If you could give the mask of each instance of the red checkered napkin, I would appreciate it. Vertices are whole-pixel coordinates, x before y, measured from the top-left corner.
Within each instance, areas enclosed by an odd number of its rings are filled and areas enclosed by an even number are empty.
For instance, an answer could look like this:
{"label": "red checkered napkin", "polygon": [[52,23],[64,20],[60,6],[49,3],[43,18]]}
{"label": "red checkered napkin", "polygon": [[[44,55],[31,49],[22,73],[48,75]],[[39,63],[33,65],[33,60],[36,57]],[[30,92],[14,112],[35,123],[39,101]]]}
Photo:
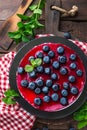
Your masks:
{"label": "red checkered napkin", "polygon": [[[4,97],[4,93],[9,87],[10,89],[9,82],[9,69],[16,53],[17,52],[11,52],[5,55],[3,56],[5,57],[0,58],[0,130],[30,130],[32,127],[36,118],[35,116],[30,114],[30,113],[27,112],[23,109],[21,107],[17,102],[16,105],[7,105],[4,103],[3,103],[1,99]],[[82,49],[82,50],[87,56],[87,43],[76,41],[71,41],[73,42]],[[49,35],[54,36],[51,34],[46,34],[44,35],[36,35],[36,39],[37,38],[44,36],[51,36]]]}

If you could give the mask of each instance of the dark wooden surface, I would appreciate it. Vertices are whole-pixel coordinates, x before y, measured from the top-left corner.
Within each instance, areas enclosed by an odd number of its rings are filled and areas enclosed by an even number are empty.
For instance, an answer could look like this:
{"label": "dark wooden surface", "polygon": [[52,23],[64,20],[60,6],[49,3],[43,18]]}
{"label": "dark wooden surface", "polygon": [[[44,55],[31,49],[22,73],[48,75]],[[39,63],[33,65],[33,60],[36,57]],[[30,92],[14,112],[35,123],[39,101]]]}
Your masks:
{"label": "dark wooden surface", "polygon": [[[87,5],[87,0],[52,0],[46,0],[46,5],[44,11],[43,9],[43,14],[40,20],[44,25],[45,23],[45,28],[43,29],[36,30],[36,33],[43,33],[41,34],[48,33],[52,33],[56,35],[60,35],[64,34],[59,32],[59,31],[63,32],[68,31],[74,36],[83,41],[87,41],[87,15],[86,11]],[[51,130],[68,130],[71,126],[76,128],[76,130],[77,130],[77,122],[73,120],[72,115],[71,116],[58,120],[53,120],[41,119],[37,117],[37,118],[34,125],[33,130],[38,127],[41,130],[43,126],[49,126],[47,127]],[[14,0],[16,1],[6,0],[4,1],[0,0],[0,28],[4,22],[5,20],[6,22],[7,18],[14,14],[17,9],[21,3],[23,1],[21,0]],[[60,13],[56,11],[50,10],[50,6],[52,5],[56,5],[64,8],[68,10],[72,8],[71,7],[75,4],[79,7],[79,11],[77,16],[72,18],[61,18],[61,14]],[[4,54],[9,52],[9,51],[13,50],[13,49],[17,51],[23,44],[22,42],[19,46],[16,46],[14,42],[11,44],[10,48],[6,51],[1,48],[0,49],[0,56],[4,55]],[[31,13],[28,11],[25,13],[29,15]],[[83,130],[87,130],[87,126],[86,128],[81,129]],[[37,2],[39,0],[34,0],[34,2]]]}

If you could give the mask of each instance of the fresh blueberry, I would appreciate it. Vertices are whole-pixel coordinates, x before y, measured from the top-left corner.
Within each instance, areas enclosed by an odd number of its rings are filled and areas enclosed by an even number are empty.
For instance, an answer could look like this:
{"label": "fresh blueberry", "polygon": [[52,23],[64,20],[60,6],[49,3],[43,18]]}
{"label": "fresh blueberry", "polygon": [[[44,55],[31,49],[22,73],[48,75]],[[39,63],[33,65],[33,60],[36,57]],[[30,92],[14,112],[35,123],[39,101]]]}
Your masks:
{"label": "fresh blueberry", "polygon": [[43,58],[43,62],[47,64],[50,63],[50,57],[48,56],[44,56]]}
{"label": "fresh blueberry", "polygon": [[52,65],[54,69],[58,69],[59,67],[60,66],[58,61],[54,61]]}
{"label": "fresh blueberry", "polygon": [[51,70],[48,66],[47,68],[45,68],[44,72],[45,70],[45,74],[51,74]]}
{"label": "fresh blueberry", "polygon": [[65,89],[69,89],[70,86],[68,82],[64,82],[63,85],[64,90]]}
{"label": "fresh blueberry", "polygon": [[53,84],[52,86],[52,90],[55,92],[59,90],[59,85],[57,84]]}
{"label": "fresh blueberry", "polygon": [[49,130],[47,126],[45,126],[41,129],[44,130]]}
{"label": "fresh blueberry", "polygon": [[58,79],[58,75],[56,73],[52,73],[51,75],[51,79],[54,80]]}
{"label": "fresh blueberry", "polygon": [[44,85],[44,81],[42,79],[38,79],[37,78],[36,83],[38,87],[42,87]]}
{"label": "fresh blueberry", "polygon": [[77,66],[76,63],[71,63],[70,66],[71,69],[76,69]]}
{"label": "fresh blueberry", "polygon": [[31,59],[35,59],[35,57],[34,56],[30,56],[28,60],[30,61]]}
{"label": "fresh blueberry", "polygon": [[68,96],[68,91],[65,89],[64,88],[61,92],[61,95],[65,97]]}
{"label": "fresh blueberry", "polygon": [[64,35],[65,38],[67,39],[71,39],[71,34],[69,32],[65,32]]}
{"label": "fresh blueberry", "polygon": [[68,129],[70,130],[77,130],[73,127],[72,127],[70,128]]}
{"label": "fresh blueberry", "polygon": [[47,95],[43,97],[43,101],[48,103],[50,100],[50,96],[47,96]]}
{"label": "fresh blueberry", "polygon": [[67,98],[63,97],[61,98],[60,99],[60,104],[64,106],[68,104],[68,102]]}
{"label": "fresh blueberry", "polygon": [[23,74],[24,72],[24,68],[22,67],[18,67],[18,72],[19,74]]}
{"label": "fresh blueberry", "polygon": [[37,72],[33,71],[29,73],[30,78],[35,78],[36,77],[36,73]]}
{"label": "fresh blueberry", "polygon": [[83,74],[82,70],[78,69],[76,72],[77,76],[82,76]]}
{"label": "fresh blueberry", "polygon": [[71,75],[68,77],[69,82],[74,83],[76,80],[75,76]]}
{"label": "fresh blueberry", "polygon": [[28,84],[28,88],[32,90],[34,90],[36,86],[37,85],[33,82],[31,82]]}
{"label": "fresh blueberry", "polygon": [[56,55],[55,54],[53,51],[49,51],[48,54],[49,57],[52,58]]}
{"label": "fresh blueberry", "polygon": [[71,54],[70,56],[70,60],[74,61],[75,59],[76,61],[76,55],[75,54]]}
{"label": "fresh blueberry", "polygon": [[60,71],[61,75],[65,75],[69,72],[68,71],[66,68],[62,67],[61,66]]}
{"label": "fresh blueberry", "polygon": [[42,102],[41,98],[35,98],[34,101],[35,104],[39,106],[40,106]]}
{"label": "fresh blueberry", "polygon": [[58,102],[59,96],[57,93],[53,93],[51,96],[52,100],[56,102],[57,100]]}
{"label": "fresh blueberry", "polygon": [[21,80],[21,86],[23,87],[27,87],[28,85],[28,81],[26,80]]}
{"label": "fresh blueberry", "polygon": [[37,87],[35,90],[36,95],[37,94],[40,94],[41,93],[41,89]]}
{"label": "fresh blueberry", "polygon": [[52,81],[53,80],[50,79],[46,80],[46,85],[47,87],[51,87],[52,85]]}
{"label": "fresh blueberry", "polygon": [[60,45],[57,49],[58,54],[63,54],[64,52],[64,48],[61,46]]}
{"label": "fresh blueberry", "polygon": [[72,94],[77,95],[79,92],[78,88],[74,86],[73,85],[70,91]]}
{"label": "fresh blueberry", "polygon": [[58,57],[59,62],[63,64],[66,63],[66,59],[67,60],[65,56],[59,56],[59,59]]}
{"label": "fresh blueberry", "polygon": [[45,95],[46,94],[49,92],[49,88],[45,86],[45,87],[42,88],[42,91]]}
{"label": "fresh blueberry", "polygon": [[46,52],[47,52],[51,49],[50,48],[48,45],[44,45],[43,47],[43,51]]}
{"label": "fresh blueberry", "polygon": [[43,73],[44,69],[43,66],[38,66],[36,69],[38,73]]}
{"label": "fresh blueberry", "polygon": [[36,57],[41,58],[43,58],[43,53],[41,52],[37,52],[36,55]]}

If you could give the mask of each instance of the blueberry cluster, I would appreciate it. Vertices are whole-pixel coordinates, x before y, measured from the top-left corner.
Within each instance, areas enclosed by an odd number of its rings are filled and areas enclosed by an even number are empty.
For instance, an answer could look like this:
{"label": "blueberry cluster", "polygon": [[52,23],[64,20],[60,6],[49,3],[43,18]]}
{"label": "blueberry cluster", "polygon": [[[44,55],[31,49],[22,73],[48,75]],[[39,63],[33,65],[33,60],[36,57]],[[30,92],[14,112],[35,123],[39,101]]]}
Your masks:
{"label": "blueberry cluster", "polygon": [[[68,96],[69,94],[76,95],[79,93],[78,87],[70,84],[77,82],[76,81],[76,77],[73,75],[69,75],[66,83],[65,81],[62,85],[62,90],[59,84],[57,82],[59,78],[59,75],[57,74],[60,73],[60,75],[65,76],[69,74],[68,70],[65,65],[66,65],[67,61],[67,57],[63,54],[65,54],[65,48],[61,46],[60,45],[57,49],[57,52],[52,51],[48,45],[44,45],[41,51],[37,52],[35,56],[38,58],[41,58],[43,62],[42,63],[40,66],[36,67],[33,71],[29,73],[29,77],[31,78],[35,78],[35,80],[30,82],[29,82],[25,79],[21,81],[21,86],[24,87],[25,87],[31,90],[37,94],[38,96],[38,97],[34,99],[34,103],[39,106],[40,104],[41,106],[42,102],[49,103],[50,101],[57,102],[59,101],[61,105],[65,106],[66,105],[68,104]],[[76,62],[75,64],[76,58],[77,58],[75,54],[71,54],[69,58],[69,59],[71,62],[69,68],[69,69],[74,70],[76,71],[76,75],[78,76],[82,76],[83,73],[82,70],[78,69]],[[45,73],[43,74],[49,75],[49,79],[45,79],[47,80],[45,82],[44,79],[40,77],[38,79],[36,76],[38,73],[41,74]],[[24,68],[22,67],[18,67],[18,72],[19,74],[23,74],[24,72]],[[44,94],[43,99],[39,97],[39,93],[40,94],[42,93]],[[35,58],[34,56],[30,56],[29,58],[29,62],[30,60]],[[54,60],[56,53],[58,54],[58,58],[55,59],[57,60]],[[58,71],[58,73],[56,73],[55,74],[55,70],[59,70]],[[49,67],[51,62],[52,66],[53,67]],[[51,91],[54,93],[50,94],[50,92]],[[46,65],[46,67],[43,66]],[[61,94],[58,94],[59,93]]]}

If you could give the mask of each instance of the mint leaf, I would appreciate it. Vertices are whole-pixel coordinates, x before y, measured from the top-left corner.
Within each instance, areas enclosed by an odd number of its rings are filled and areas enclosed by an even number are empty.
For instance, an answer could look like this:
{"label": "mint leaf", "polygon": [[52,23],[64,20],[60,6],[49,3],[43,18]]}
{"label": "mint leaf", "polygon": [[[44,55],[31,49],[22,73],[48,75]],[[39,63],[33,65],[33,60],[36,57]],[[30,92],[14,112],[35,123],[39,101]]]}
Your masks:
{"label": "mint leaf", "polygon": [[18,22],[17,25],[19,28],[23,28],[24,26],[25,25],[21,22]]}
{"label": "mint leaf", "polygon": [[8,105],[15,104],[17,102],[10,97],[4,97],[6,98],[2,98],[2,101]]}
{"label": "mint leaf", "polygon": [[36,25],[40,27],[44,27],[45,26],[38,21],[36,21]]}
{"label": "mint leaf", "polygon": [[37,67],[41,65],[42,63],[42,59],[40,58],[36,58],[35,61]]}
{"label": "mint leaf", "polygon": [[29,18],[29,16],[20,14],[17,14],[17,16],[23,20],[28,20]]}
{"label": "mint leaf", "polygon": [[8,32],[8,36],[11,38],[14,38],[16,34],[17,36],[18,32],[18,31],[14,32]]}
{"label": "mint leaf", "polygon": [[78,123],[78,129],[80,129],[84,128],[87,124],[87,119],[85,122],[84,120]]}
{"label": "mint leaf", "polygon": [[25,72],[32,72],[34,68],[32,68],[34,67],[30,65],[26,65],[24,69],[25,69]]}
{"label": "mint leaf", "polygon": [[84,120],[85,116],[81,111],[81,113],[79,112],[75,112],[73,118],[75,119],[73,120],[80,121]]}
{"label": "mint leaf", "polygon": [[40,14],[41,15],[42,14],[42,10],[40,9],[35,9],[34,12],[34,14]]}
{"label": "mint leaf", "polygon": [[36,67],[37,65],[37,64],[34,59],[31,59],[30,62],[33,67]]}
{"label": "mint leaf", "polygon": [[33,5],[28,8],[32,11],[36,9],[37,7],[37,5]]}
{"label": "mint leaf", "polygon": [[21,38],[21,34],[19,33],[17,34],[12,38],[17,39]]}
{"label": "mint leaf", "polygon": [[22,37],[22,41],[26,43],[30,41],[29,38],[26,38],[28,37],[23,35]]}
{"label": "mint leaf", "polygon": [[5,91],[4,95],[5,93],[5,96],[12,97],[16,97],[20,95],[14,90],[8,89],[9,90]]}
{"label": "mint leaf", "polygon": [[45,5],[46,0],[41,0],[40,3],[39,8],[42,9],[46,6]]}

